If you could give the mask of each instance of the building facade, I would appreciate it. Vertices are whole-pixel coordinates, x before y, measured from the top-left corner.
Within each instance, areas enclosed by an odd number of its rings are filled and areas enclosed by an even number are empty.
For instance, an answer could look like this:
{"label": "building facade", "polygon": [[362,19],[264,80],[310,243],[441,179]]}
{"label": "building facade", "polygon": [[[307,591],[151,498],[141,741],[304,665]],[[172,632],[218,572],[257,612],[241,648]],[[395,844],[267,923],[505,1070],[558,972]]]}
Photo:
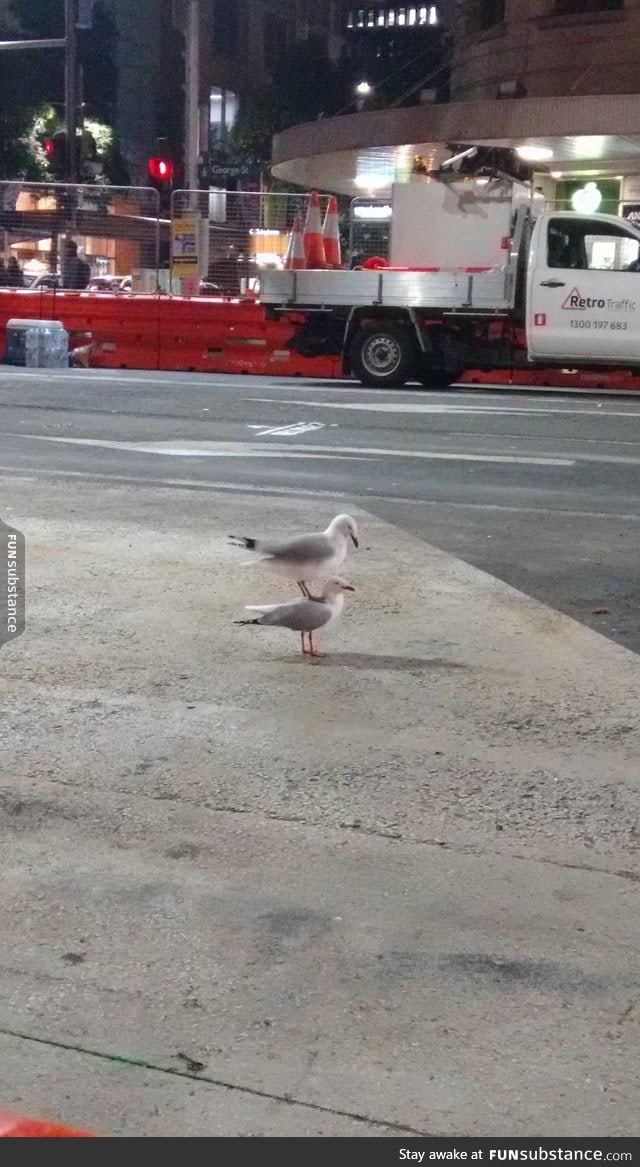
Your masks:
{"label": "building facade", "polygon": [[125,0],[108,0],[117,30],[116,55],[117,85],[116,108],[116,130],[120,149],[132,184],[143,185],[147,177],[147,158],[157,152],[157,140],[159,136],[171,138],[176,131],[175,120],[166,116],[166,102],[172,108],[179,97],[178,79],[172,73],[167,55],[169,39],[174,34],[172,5],[171,0]]}
{"label": "building facade", "polygon": [[343,45],[343,0],[326,0],[321,6],[314,0],[226,0],[200,0],[200,64],[202,116],[202,152],[223,158],[228,137],[239,111],[243,98],[265,89],[273,80],[278,69],[286,66],[287,51],[295,44],[299,45],[313,40],[316,51],[335,63],[339,60]]}
{"label": "building facade", "polygon": [[[332,61],[337,62],[343,49],[345,20],[342,0],[251,0],[198,0],[200,147],[202,155],[223,150],[244,96],[263,90],[271,82],[290,45],[311,40]],[[117,132],[132,182],[144,181],[148,157],[155,151],[158,136],[169,140],[176,155],[182,154],[185,98],[184,88],[187,0],[104,0],[111,6],[118,29],[118,73]]]}
{"label": "building facade", "polygon": [[637,47],[640,30],[640,3],[636,0],[467,0],[452,9],[452,27],[455,45],[453,61],[452,99],[462,101],[482,100],[507,96],[558,97],[603,94],[636,94],[640,92],[640,58]]}
{"label": "building facade", "polygon": [[[536,180],[550,202],[571,207],[575,193],[587,183],[600,184],[598,192],[589,187],[589,198],[603,210],[637,211],[640,204],[640,59],[636,50],[640,28],[640,0],[438,0],[436,18],[449,29],[451,50],[450,100],[444,103],[416,102],[409,107],[366,110],[314,126],[294,127],[274,140],[274,172],[282,178],[357,195],[387,194],[392,182],[410,178],[412,160],[418,154],[426,168],[436,167],[459,145],[506,147],[537,166]],[[364,28],[377,25],[382,4],[355,11]],[[396,18],[419,20],[420,7],[394,6]]]}
{"label": "building facade", "polygon": [[361,77],[373,84],[378,103],[396,102],[402,105],[413,103],[417,100],[445,101],[449,95],[449,56],[443,49],[443,29],[436,3],[410,5],[398,4],[393,0],[387,0],[372,7],[363,8],[347,5],[345,9],[345,44],[344,57],[345,75],[349,72],[354,80]]}

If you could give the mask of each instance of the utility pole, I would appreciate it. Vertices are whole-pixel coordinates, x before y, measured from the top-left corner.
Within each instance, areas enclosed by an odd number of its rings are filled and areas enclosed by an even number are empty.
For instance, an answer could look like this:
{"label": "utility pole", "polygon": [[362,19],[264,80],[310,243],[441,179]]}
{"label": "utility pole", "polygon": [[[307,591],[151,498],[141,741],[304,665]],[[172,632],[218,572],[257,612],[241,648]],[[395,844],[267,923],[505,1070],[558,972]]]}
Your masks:
{"label": "utility pole", "polygon": [[187,0],[187,9],[185,27],[185,187],[190,190],[196,190],[199,184],[198,163],[200,140],[199,94],[200,86],[200,17],[198,0]]}
{"label": "utility pole", "polygon": [[78,178],[76,133],[77,127],[77,48],[78,44],[76,0],[65,0],[65,117],[66,139],[66,181],[74,184]]}

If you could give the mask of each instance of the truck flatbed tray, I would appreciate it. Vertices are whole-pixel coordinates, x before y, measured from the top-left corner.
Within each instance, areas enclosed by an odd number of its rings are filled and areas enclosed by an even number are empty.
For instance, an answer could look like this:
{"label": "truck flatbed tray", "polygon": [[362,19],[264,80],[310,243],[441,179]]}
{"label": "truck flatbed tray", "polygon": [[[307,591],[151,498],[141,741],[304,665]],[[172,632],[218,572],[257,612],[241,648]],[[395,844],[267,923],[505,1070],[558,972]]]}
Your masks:
{"label": "truck flatbed tray", "polygon": [[511,273],[504,267],[471,274],[463,270],[451,270],[438,272],[382,270],[324,271],[264,271],[261,278],[260,300],[263,304],[285,307],[368,307],[427,308],[456,311],[503,311],[513,306]]}

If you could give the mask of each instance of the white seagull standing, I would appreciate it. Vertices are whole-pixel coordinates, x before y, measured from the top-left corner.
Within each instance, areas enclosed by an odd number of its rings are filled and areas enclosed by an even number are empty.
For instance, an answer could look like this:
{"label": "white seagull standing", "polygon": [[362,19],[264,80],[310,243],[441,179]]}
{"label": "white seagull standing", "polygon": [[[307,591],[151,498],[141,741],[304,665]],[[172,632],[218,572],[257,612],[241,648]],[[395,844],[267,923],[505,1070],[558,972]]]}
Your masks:
{"label": "white seagull standing", "polygon": [[335,576],[346,559],[349,538],[358,548],[357,526],[355,520],[347,514],[341,514],[335,517],[324,532],[305,534],[283,540],[265,538],[261,539],[233,535],[229,537],[235,544],[253,552],[255,556],[243,565],[259,563],[272,572],[279,575],[296,581],[306,598],[310,595],[305,582]]}
{"label": "white seagull standing", "polygon": [[[324,655],[316,650],[313,641],[313,631],[326,627],[340,616],[344,603],[344,592],[356,590],[338,576],[328,580],[319,598],[305,598],[279,604],[245,606],[247,611],[260,614],[254,619],[236,621],[237,624],[282,627],[300,633],[302,654],[314,657]],[[308,636],[308,649],[305,645],[305,636]]]}

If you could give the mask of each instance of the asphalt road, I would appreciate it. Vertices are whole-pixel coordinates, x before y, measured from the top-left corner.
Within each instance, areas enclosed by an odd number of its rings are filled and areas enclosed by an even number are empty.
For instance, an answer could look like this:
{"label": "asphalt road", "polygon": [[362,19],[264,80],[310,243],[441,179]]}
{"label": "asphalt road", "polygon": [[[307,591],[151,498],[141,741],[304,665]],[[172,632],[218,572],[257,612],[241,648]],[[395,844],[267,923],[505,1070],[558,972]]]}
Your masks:
{"label": "asphalt road", "polygon": [[474,391],[367,391],[345,383],[153,373],[77,371],[70,373],[0,370],[0,473],[25,472],[41,477],[121,481],[152,484],[177,482],[206,488],[315,496],[327,516],[354,503],[479,567],[639,652],[637,536],[640,513],[640,401],[630,397],[533,395]]}

